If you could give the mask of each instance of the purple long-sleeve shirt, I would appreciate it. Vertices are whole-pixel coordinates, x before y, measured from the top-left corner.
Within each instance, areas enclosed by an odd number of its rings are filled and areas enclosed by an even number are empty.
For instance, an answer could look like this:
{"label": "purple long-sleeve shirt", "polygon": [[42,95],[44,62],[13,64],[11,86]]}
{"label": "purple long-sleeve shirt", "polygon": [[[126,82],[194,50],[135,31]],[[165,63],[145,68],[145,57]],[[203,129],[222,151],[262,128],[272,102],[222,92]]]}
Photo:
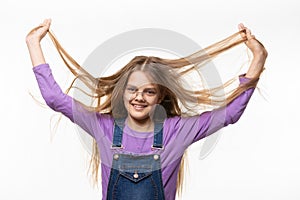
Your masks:
{"label": "purple long-sleeve shirt", "polygon": [[[93,112],[86,109],[72,97],[64,93],[54,79],[50,68],[48,64],[42,64],[33,68],[41,93],[48,106],[54,110],[63,114],[93,137],[97,142],[100,154],[101,160],[102,190],[102,198],[106,200],[106,194],[109,178],[113,154],[117,152],[121,153],[142,154],[151,154],[155,153],[160,155],[162,167],[162,180],[164,188],[165,198],[168,200],[174,200],[176,193],[176,182],[182,156],[187,147],[193,143],[215,132],[221,128],[233,123],[237,122],[244,111],[253,92],[254,88],[249,89],[244,92],[228,105],[223,108],[205,112],[198,116],[190,117],[181,117],[179,116],[168,118],[164,121],[163,140],[164,150],[152,150],[151,146],[153,143],[153,132],[137,132],[131,129],[125,124],[123,132],[123,138],[122,143],[124,148],[120,150],[112,150],[111,148],[113,134],[114,120],[110,115]],[[240,83],[242,84],[248,81],[246,77],[240,76]]]}

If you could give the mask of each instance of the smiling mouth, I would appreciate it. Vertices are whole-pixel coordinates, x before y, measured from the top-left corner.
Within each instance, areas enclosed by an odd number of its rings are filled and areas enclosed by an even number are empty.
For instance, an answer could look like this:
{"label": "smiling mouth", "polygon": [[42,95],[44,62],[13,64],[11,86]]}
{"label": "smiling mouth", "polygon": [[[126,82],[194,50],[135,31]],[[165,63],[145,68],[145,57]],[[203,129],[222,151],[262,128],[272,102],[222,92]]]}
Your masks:
{"label": "smiling mouth", "polygon": [[136,110],[141,110],[147,107],[147,105],[131,104]]}

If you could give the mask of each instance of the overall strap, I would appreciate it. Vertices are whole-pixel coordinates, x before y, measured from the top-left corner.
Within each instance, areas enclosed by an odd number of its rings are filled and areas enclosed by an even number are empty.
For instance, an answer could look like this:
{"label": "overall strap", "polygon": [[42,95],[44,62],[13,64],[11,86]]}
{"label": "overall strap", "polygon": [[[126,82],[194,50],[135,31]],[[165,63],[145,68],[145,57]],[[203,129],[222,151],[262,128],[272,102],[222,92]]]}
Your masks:
{"label": "overall strap", "polygon": [[125,119],[121,118],[122,119],[115,119],[114,126],[113,143],[111,147],[112,148],[123,148],[122,143],[123,130]]}
{"label": "overall strap", "polygon": [[163,128],[164,122],[166,118],[167,117],[166,112],[164,107],[160,105],[156,105],[154,113],[152,119],[154,122],[154,138],[153,142],[152,149],[163,149]]}
{"label": "overall strap", "polygon": [[154,132],[154,138],[152,148],[161,149],[163,149],[163,122],[157,122],[155,123]]}

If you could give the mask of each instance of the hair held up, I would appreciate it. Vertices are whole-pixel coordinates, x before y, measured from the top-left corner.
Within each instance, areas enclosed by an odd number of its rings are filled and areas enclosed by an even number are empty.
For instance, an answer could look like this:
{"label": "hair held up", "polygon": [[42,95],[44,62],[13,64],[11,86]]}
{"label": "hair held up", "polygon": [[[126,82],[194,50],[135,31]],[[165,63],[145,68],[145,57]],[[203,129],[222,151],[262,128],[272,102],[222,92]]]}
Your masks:
{"label": "hair held up", "polygon": [[[93,92],[88,94],[96,103],[92,105],[84,105],[89,109],[98,112],[115,115],[122,114],[122,110],[114,112],[115,105],[122,105],[122,90],[130,74],[136,70],[142,70],[148,72],[161,89],[164,94],[161,104],[167,112],[168,117],[183,115],[181,105],[188,111],[193,111],[194,105],[199,104],[217,107],[221,107],[226,105],[232,101],[238,96],[249,88],[256,87],[260,74],[244,84],[241,84],[236,88],[230,91],[226,98],[218,98],[218,92],[233,83],[234,78],[221,85],[214,88],[196,90],[192,90],[182,87],[180,83],[181,78],[193,71],[198,70],[207,63],[222,53],[246,41],[246,36],[242,37],[244,29],[218,42],[185,57],[173,59],[165,59],[157,57],[143,56],[136,56],[128,63],[112,75],[104,77],[94,77],[89,73],[71,57],[61,45],[51,31],[48,31],[48,34],[56,48],[63,61],[75,78],[71,84],[67,92],[71,89],[76,79],[80,80]],[[95,141],[93,151],[90,167],[92,171],[94,183],[98,183],[98,172],[100,160],[100,156]],[[182,167],[184,162],[182,158],[181,169],[179,172],[177,183],[177,191],[180,195],[182,189],[183,173]],[[36,30],[41,27],[37,27],[31,31]],[[164,78],[168,75],[168,79]]]}

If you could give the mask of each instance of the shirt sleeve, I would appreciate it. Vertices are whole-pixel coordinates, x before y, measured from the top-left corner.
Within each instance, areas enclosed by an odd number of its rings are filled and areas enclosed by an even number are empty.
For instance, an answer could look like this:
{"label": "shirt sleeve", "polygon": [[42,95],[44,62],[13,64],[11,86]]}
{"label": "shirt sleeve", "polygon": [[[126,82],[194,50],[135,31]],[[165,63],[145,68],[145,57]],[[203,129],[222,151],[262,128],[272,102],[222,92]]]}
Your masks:
{"label": "shirt sleeve", "polygon": [[[235,123],[239,120],[245,109],[255,89],[251,88],[245,91],[236,98],[229,104],[223,107],[209,111],[203,113],[198,116],[188,117],[176,117],[169,119],[167,128],[165,129],[169,132],[173,132],[176,139],[175,140],[179,142],[178,147],[180,146],[183,150],[193,143],[208,136],[222,128]],[[241,75],[239,78],[240,84],[246,83],[249,79]]]}
{"label": "shirt sleeve", "polygon": [[103,133],[99,124],[104,124],[106,123],[101,121],[105,119],[106,121],[107,117],[100,117],[100,113],[90,111],[86,109],[83,105],[70,96],[64,93],[53,77],[52,72],[48,64],[42,64],[33,68],[34,73],[41,93],[47,105],[56,112],[60,112],[68,118],[74,123],[78,125],[89,134],[93,137],[96,137],[95,133],[100,134],[98,133]]}
{"label": "shirt sleeve", "polygon": [[[253,88],[249,88],[251,89],[246,90],[230,103],[224,107],[210,111],[202,113],[199,118],[198,125],[199,123],[199,129],[196,133],[192,141],[193,142],[195,142],[203,138],[208,136],[222,128],[228,126],[229,124],[233,124],[237,122],[240,118],[244,112],[251,97],[255,89]],[[248,79],[244,77],[240,77],[240,83],[242,84],[248,81]]]}

